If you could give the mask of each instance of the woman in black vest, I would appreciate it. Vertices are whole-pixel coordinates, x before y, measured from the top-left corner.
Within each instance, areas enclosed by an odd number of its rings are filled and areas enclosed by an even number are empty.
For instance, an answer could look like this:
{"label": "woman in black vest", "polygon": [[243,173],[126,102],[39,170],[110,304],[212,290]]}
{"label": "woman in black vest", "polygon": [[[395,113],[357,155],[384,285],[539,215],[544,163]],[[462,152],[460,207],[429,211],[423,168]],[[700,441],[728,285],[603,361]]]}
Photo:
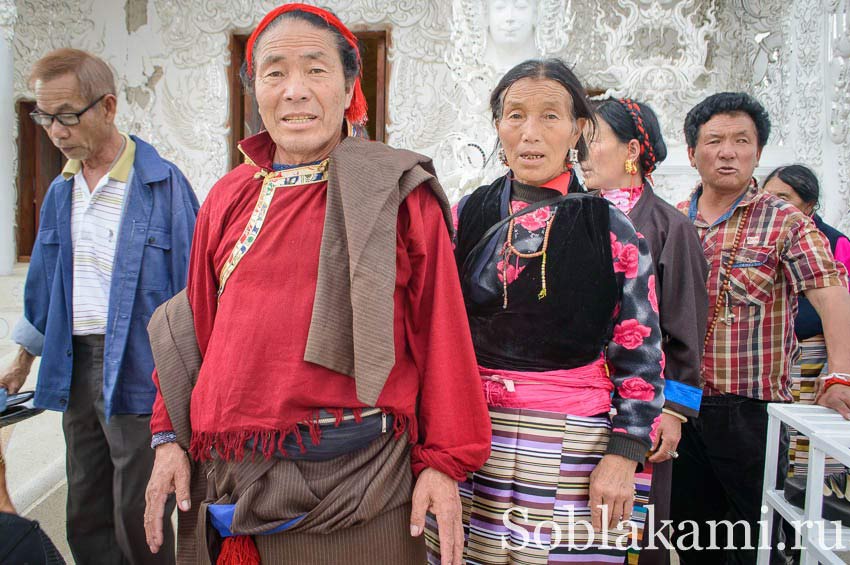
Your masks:
{"label": "woman in black vest", "polygon": [[[656,115],[648,105],[629,99],[607,99],[595,107],[598,126],[590,145],[588,159],[580,164],[589,190],[596,190],[630,218],[636,229],[648,242],[656,270],[655,285],[660,307],[660,320],[665,358],[665,402],[657,437],[649,460],[652,464],[652,483],[650,502],[654,507],[655,531],[661,531],[662,521],[670,517],[670,491],[672,476],[672,458],[676,457],[683,422],[698,415],[702,392],[700,373],[702,351],[707,322],[708,297],[705,284],[708,268],[696,229],[685,216],[654,193],[651,176],[657,165],[665,159],[667,150]],[[656,549],[641,551],[640,565],[669,564],[669,550],[656,544]],[[645,537],[643,547],[650,541]]]}
{"label": "woman in black vest", "polygon": [[[582,84],[561,60],[529,60],[509,70],[492,93],[490,104],[501,147],[498,154],[510,173],[479,189],[459,203],[456,257],[484,390],[489,404],[493,433],[490,460],[461,486],[467,542],[465,557],[472,563],[496,563],[553,559],[568,554],[584,563],[609,562],[612,556],[625,560],[628,551],[635,550],[644,513],[635,511],[635,472],[651,447],[663,402],[661,339],[649,249],[622,213],[602,199],[587,195],[572,166],[587,150],[582,131],[593,128],[594,118]],[[620,548],[602,548],[603,523],[610,535],[609,546],[620,535]],[[638,499],[647,495],[645,485],[639,485]],[[594,539],[588,539],[586,527],[593,527]]]}

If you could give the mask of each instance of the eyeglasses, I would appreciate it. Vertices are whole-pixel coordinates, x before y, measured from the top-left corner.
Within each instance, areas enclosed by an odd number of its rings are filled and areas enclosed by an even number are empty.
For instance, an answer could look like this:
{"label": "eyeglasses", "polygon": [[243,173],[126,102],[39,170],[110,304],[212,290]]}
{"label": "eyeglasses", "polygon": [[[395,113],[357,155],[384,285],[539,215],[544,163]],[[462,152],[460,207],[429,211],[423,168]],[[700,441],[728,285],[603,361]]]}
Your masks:
{"label": "eyeglasses", "polygon": [[108,94],[103,94],[79,112],[67,112],[55,114],[50,114],[35,110],[29,114],[32,119],[36,124],[46,128],[51,126],[54,119],[64,126],[72,126],[80,124],[80,117],[104,98]]}

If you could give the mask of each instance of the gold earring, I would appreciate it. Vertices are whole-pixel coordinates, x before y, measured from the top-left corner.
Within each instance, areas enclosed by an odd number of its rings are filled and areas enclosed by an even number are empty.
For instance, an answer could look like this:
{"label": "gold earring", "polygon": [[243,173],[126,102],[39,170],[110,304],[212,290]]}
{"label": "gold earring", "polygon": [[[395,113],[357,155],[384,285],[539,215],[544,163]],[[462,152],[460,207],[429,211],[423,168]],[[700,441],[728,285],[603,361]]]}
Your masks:
{"label": "gold earring", "polygon": [[636,160],[625,160],[625,169],[626,173],[633,176],[637,174],[638,170],[637,171]]}

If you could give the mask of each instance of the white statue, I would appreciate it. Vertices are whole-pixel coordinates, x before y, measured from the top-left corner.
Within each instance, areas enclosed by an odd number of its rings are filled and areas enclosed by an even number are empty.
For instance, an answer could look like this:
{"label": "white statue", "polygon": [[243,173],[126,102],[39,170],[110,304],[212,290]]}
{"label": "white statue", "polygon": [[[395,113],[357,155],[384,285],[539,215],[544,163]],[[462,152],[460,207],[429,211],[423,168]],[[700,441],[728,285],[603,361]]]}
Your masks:
{"label": "white statue", "polygon": [[534,34],[537,17],[537,0],[488,0],[486,4],[486,13],[487,31],[485,48],[483,59],[486,64],[501,74],[525,60],[539,57],[540,53],[534,41]]}

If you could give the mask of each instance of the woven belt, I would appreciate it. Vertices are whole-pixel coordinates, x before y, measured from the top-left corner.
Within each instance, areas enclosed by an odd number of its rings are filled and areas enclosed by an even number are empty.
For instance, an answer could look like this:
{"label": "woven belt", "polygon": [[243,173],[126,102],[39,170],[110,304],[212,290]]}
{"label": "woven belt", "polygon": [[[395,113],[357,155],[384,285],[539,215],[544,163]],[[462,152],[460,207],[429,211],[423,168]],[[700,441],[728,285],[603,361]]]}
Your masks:
{"label": "woven belt", "polygon": [[[334,415],[321,417],[316,421],[320,425],[337,425],[337,419]],[[360,415],[361,418],[365,418],[383,413],[380,408],[370,408],[362,411]],[[351,421],[356,419],[353,412],[348,411],[343,414],[342,421]],[[326,415],[326,411],[322,410],[321,413]]]}

